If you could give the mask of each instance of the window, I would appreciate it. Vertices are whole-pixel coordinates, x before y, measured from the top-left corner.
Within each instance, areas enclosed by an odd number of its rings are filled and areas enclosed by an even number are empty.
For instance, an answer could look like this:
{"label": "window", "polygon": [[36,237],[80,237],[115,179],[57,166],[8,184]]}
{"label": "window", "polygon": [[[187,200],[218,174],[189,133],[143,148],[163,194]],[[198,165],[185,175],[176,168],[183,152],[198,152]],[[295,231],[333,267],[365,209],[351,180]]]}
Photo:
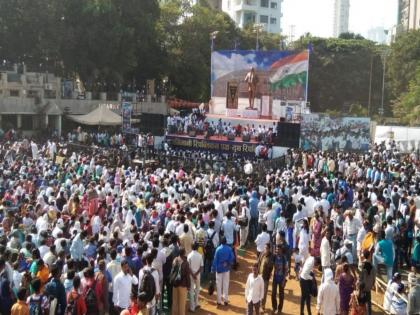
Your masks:
{"label": "window", "polygon": [[260,15],[260,23],[268,23],[268,16],[264,15]]}
{"label": "window", "polygon": [[277,24],[277,19],[272,17],[270,19],[270,24]]}
{"label": "window", "polygon": [[261,7],[265,7],[268,8],[269,6],[269,0],[260,0],[260,5]]}
{"label": "window", "polygon": [[32,115],[21,115],[21,119],[22,127],[23,130],[32,130],[33,128],[33,122]]}
{"label": "window", "polygon": [[36,98],[34,97],[38,96],[38,92],[34,90],[28,90],[27,93],[27,97],[30,98]]}
{"label": "window", "polygon": [[277,2],[271,2],[271,7],[272,9],[276,9],[277,7]]}
{"label": "window", "polygon": [[10,90],[10,96],[13,97],[19,97],[19,90]]}
{"label": "window", "polygon": [[244,18],[244,25],[254,24],[256,22],[256,18],[255,14],[251,13],[245,13]]}

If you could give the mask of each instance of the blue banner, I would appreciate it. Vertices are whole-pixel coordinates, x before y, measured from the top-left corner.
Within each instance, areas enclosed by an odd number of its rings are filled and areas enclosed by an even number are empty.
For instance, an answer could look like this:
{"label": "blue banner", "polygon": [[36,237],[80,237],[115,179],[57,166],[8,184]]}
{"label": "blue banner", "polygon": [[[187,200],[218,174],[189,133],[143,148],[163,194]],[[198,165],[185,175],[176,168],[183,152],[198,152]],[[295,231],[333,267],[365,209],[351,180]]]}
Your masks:
{"label": "blue banner", "polygon": [[122,126],[122,132],[125,133],[129,133],[131,130],[131,122],[132,108],[132,104],[128,102],[123,102],[121,106]]}

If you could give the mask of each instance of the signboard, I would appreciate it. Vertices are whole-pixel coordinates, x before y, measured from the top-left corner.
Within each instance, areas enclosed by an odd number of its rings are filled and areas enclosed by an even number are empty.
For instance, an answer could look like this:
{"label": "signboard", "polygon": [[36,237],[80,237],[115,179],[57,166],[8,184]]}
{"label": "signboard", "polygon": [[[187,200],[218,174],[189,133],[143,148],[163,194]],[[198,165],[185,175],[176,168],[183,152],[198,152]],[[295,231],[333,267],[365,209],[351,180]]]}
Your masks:
{"label": "signboard", "polygon": [[171,146],[191,150],[195,150],[216,151],[222,153],[236,153],[246,155],[255,155],[255,150],[258,144],[258,143],[243,142],[227,141],[220,141],[203,139],[199,139],[183,137],[174,136],[168,135],[167,138],[170,142]]}
{"label": "signboard", "polygon": [[237,109],[238,107],[238,84],[234,81],[229,81],[227,84],[227,93],[226,104],[226,108],[231,109]]}
{"label": "signboard", "polygon": [[348,151],[368,151],[370,144],[370,118],[354,117],[333,117],[323,114],[302,114],[301,135],[300,139],[301,143],[301,148],[305,150],[324,150],[337,151],[341,150]]}
{"label": "signboard", "polygon": [[247,73],[254,67],[258,80],[256,95],[270,95],[274,98],[293,100],[306,100],[306,89],[309,60],[309,55],[308,51],[297,52],[289,51],[255,51],[225,50],[223,51],[213,51],[211,57],[211,85],[212,97],[228,97],[226,89],[227,84],[232,81],[241,82],[238,87],[238,93],[240,98],[248,98],[248,87],[244,80]]}
{"label": "signboard", "polygon": [[121,112],[122,120],[122,131],[123,133],[127,133],[131,131],[131,120],[132,108],[132,104],[128,102],[123,102],[121,106],[121,108],[122,114]]}

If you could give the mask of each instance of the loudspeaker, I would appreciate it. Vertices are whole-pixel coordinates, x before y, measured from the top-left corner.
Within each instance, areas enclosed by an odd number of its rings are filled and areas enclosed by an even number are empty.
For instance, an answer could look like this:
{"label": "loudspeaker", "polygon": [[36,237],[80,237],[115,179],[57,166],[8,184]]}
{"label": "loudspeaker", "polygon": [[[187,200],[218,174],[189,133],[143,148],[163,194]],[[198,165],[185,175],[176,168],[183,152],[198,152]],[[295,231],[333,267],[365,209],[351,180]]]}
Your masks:
{"label": "loudspeaker", "polygon": [[280,122],[279,121],[277,131],[277,136],[273,139],[273,143],[276,147],[277,146],[292,148],[298,148],[300,143],[300,124],[296,123]]}
{"label": "loudspeaker", "polygon": [[190,130],[188,133],[189,137],[196,137],[196,131],[194,130]]}
{"label": "loudspeaker", "polygon": [[227,136],[227,139],[230,141],[234,141],[235,139],[235,135],[233,133],[229,133]]}

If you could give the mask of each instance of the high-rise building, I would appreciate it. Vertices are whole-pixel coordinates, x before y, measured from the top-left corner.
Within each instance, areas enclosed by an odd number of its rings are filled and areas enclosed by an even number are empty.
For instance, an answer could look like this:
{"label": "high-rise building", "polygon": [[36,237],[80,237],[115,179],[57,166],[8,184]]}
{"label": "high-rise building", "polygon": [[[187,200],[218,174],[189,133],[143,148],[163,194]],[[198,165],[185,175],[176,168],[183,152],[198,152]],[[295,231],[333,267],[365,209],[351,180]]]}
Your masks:
{"label": "high-rise building", "polygon": [[349,18],[350,4],[350,0],[335,0],[334,7],[334,15],[333,36],[338,38],[340,34],[345,33],[349,31],[348,26],[349,28]]}
{"label": "high-rise building", "polygon": [[282,19],[281,5],[283,0],[222,0],[222,5],[221,9],[231,17],[240,28],[242,28],[248,25],[258,24],[262,24],[264,30],[270,33],[281,33],[281,17]]}
{"label": "high-rise building", "polygon": [[398,32],[402,32],[410,30],[416,30],[420,29],[420,0],[399,0],[398,13]]}
{"label": "high-rise building", "polygon": [[369,29],[367,32],[367,39],[371,40],[380,44],[386,44],[388,40],[388,30],[385,30],[384,27],[380,26],[376,27],[374,27]]}

